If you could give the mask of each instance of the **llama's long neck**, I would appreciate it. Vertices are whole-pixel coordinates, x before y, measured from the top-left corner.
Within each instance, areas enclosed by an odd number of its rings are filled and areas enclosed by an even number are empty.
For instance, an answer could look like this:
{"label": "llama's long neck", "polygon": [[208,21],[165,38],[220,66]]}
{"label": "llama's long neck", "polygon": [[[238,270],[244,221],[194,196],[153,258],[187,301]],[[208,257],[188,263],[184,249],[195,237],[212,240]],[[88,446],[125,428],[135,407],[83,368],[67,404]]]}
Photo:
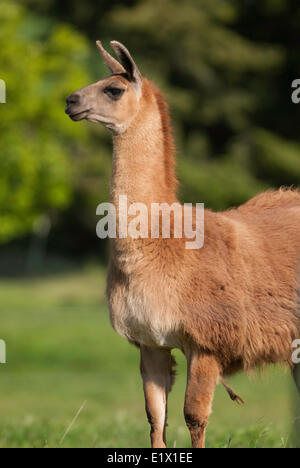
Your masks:
{"label": "llama's long neck", "polygon": [[169,126],[169,119],[166,105],[160,93],[148,82],[144,79],[140,109],[129,129],[123,134],[114,137],[114,150],[111,192],[111,201],[118,207],[119,195],[127,195],[128,203],[139,202],[148,205],[153,202],[163,203],[161,202],[173,203],[176,199],[176,182],[174,170],[173,149],[173,142]]}

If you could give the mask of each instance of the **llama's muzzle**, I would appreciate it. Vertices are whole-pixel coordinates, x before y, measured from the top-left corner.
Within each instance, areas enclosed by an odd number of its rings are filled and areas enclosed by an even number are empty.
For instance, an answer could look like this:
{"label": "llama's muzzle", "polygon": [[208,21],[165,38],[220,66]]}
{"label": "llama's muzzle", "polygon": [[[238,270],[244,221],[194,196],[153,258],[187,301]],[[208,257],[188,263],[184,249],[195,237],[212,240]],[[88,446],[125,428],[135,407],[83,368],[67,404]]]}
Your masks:
{"label": "llama's muzzle", "polygon": [[66,100],[67,104],[65,111],[65,112],[72,120],[76,121],[81,120],[87,116],[88,110],[85,106],[85,100],[83,94],[79,93],[80,92],[76,92],[68,96]]}

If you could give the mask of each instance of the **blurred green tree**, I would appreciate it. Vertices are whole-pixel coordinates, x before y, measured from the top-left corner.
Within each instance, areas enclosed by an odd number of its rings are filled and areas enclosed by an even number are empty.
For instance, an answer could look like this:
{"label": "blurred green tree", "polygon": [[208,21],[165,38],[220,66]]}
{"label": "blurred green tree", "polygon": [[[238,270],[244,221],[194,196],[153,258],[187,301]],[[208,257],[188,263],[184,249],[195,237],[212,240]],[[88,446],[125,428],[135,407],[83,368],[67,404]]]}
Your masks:
{"label": "blurred green tree", "polygon": [[0,52],[0,73],[7,85],[7,103],[1,106],[0,130],[1,136],[0,181],[0,243],[30,231],[33,222],[39,214],[52,209],[60,209],[69,204],[72,193],[72,171],[67,155],[71,148],[65,144],[67,139],[84,139],[86,131],[82,128],[76,132],[62,113],[62,97],[66,95],[69,88],[87,80],[88,76],[82,63],[88,51],[86,41],[68,26],[56,26],[48,33],[49,25],[47,21],[41,22],[30,16],[13,2],[0,1],[0,40],[2,46]]}
{"label": "blurred green tree", "polygon": [[93,178],[105,171],[99,155],[95,165],[95,152],[91,147],[91,130],[84,125],[76,126],[64,113],[66,95],[92,81],[88,66],[90,51],[87,40],[69,25],[57,23],[31,14],[15,2],[0,0],[0,39],[2,46],[0,52],[0,75],[7,85],[7,103],[1,105],[0,133],[1,137],[0,176],[0,239],[2,243],[30,232],[33,224],[40,214],[47,213],[57,218],[57,213],[63,212],[70,207],[76,198],[83,198],[86,205],[96,189],[90,182],[89,174],[94,171]]}

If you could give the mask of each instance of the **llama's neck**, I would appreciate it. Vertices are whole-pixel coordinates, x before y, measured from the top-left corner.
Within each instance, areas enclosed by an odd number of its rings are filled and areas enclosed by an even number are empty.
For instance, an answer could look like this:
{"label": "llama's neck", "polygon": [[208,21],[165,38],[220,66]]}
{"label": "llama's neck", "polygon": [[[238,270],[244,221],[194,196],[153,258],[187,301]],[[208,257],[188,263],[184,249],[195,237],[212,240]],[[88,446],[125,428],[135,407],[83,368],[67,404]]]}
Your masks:
{"label": "llama's neck", "polygon": [[173,144],[169,126],[169,119],[165,102],[159,92],[144,79],[142,100],[139,112],[128,130],[123,134],[114,137],[114,150],[111,192],[111,201],[118,207],[119,195],[126,195],[129,203],[139,202],[148,205],[154,202],[163,203],[161,202],[173,203],[176,199],[176,181],[174,173]]}

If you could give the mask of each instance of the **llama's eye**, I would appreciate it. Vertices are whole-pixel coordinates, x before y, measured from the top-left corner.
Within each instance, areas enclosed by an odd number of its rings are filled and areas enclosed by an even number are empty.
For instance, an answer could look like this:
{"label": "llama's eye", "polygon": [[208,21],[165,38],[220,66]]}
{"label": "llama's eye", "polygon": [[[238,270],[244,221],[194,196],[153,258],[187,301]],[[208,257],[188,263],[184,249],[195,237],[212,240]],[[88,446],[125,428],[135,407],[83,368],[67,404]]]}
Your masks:
{"label": "llama's eye", "polygon": [[124,89],[117,88],[113,87],[108,87],[104,89],[104,93],[108,95],[111,98],[115,100],[119,99],[124,92]]}

